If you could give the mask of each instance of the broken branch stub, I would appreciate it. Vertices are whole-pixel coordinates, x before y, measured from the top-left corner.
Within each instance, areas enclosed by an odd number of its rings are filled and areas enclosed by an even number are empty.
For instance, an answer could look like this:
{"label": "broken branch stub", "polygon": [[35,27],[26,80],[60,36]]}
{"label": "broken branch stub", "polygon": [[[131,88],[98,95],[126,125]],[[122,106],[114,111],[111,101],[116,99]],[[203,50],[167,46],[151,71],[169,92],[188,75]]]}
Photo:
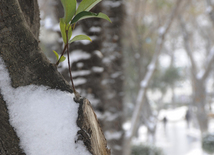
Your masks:
{"label": "broken branch stub", "polygon": [[92,108],[91,104],[88,99],[84,98],[81,98],[77,101],[76,99],[75,101],[79,103],[78,115],[77,124],[80,129],[78,132],[78,137],[77,141],[79,140],[83,141],[85,145],[89,151],[92,155],[109,155],[111,154],[110,149],[107,148],[107,143],[105,138],[98,121],[97,117]]}

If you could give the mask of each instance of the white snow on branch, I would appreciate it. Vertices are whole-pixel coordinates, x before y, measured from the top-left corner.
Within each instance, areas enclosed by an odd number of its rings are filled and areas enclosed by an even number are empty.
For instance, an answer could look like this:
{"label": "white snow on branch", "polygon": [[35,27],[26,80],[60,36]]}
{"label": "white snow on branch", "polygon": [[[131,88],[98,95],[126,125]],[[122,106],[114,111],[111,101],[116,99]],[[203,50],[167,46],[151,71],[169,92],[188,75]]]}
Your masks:
{"label": "white snow on branch", "polygon": [[74,77],[81,76],[85,76],[90,74],[92,72],[88,70],[81,70],[79,71],[72,71],[72,76]]}
{"label": "white snow on branch", "polygon": [[[90,54],[80,50],[77,50],[73,51],[73,52],[69,54],[70,58],[70,64],[71,64],[77,61],[81,60],[85,60],[90,58],[92,56]],[[60,64],[62,64],[62,68],[68,68],[68,64],[67,61],[65,61],[64,61]],[[64,55],[66,58],[66,59],[67,60],[67,56],[68,55]]]}
{"label": "white snow on branch", "polygon": [[204,69],[200,71],[197,75],[197,79],[202,79],[203,75],[204,77],[205,70]]}
{"label": "white snow on branch", "polygon": [[103,67],[95,66],[93,68],[92,66],[92,71],[97,73],[101,73],[105,70],[104,69]]}
{"label": "white snow on branch", "polygon": [[105,6],[109,6],[114,8],[115,7],[119,7],[121,5],[121,1],[103,1],[103,5]]}
{"label": "white snow on branch", "polygon": [[147,81],[143,80],[142,80],[140,84],[140,85],[142,88],[146,88],[148,84]]}
{"label": "white snow on branch", "polygon": [[209,13],[207,14],[211,13],[212,9],[213,10],[211,6],[208,6],[206,9],[206,13]]}
{"label": "white snow on branch", "polygon": [[121,113],[112,113],[107,111],[107,112],[104,113],[105,120],[108,121],[112,121],[118,118],[120,114]]}
{"label": "white snow on branch", "polygon": [[100,32],[101,31],[101,27],[96,27],[94,26],[90,28],[89,31],[92,32]]}
{"label": "white snow on branch", "polygon": [[81,85],[86,83],[88,81],[84,78],[78,78],[73,80],[75,86]]}
{"label": "white snow on branch", "polygon": [[105,134],[106,139],[109,140],[118,139],[116,140],[120,139],[123,133],[124,132],[118,131],[113,131],[115,132],[110,131],[106,131]]}
{"label": "white snow on branch", "polygon": [[165,33],[166,29],[165,27],[160,27],[158,30],[159,35],[161,35]]}
{"label": "white snow on branch", "polygon": [[90,154],[86,149],[81,143],[75,143],[76,135],[79,129],[76,124],[78,107],[78,104],[73,101],[73,94],[72,94],[58,90],[54,90],[44,86],[40,86],[32,85],[15,88],[11,87],[11,81],[7,70],[2,59],[0,57],[0,87],[1,93],[5,102],[6,102],[9,114],[9,119],[10,123],[14,128],[20,140],[20,146],[24,151],[28,155],[88,155]]}
{"label": "white snow on branch", "polygon": [[84,63],[80,62],[79,62],[76,64],[78,68],[82,68],[84,65]]}
{"label": "white snow on branch", "polygon": [[111,73],[111,78],[115,78],[119,77],[122,73],[123,72],[119,71],[117,72],[116,72],[112,74]]}

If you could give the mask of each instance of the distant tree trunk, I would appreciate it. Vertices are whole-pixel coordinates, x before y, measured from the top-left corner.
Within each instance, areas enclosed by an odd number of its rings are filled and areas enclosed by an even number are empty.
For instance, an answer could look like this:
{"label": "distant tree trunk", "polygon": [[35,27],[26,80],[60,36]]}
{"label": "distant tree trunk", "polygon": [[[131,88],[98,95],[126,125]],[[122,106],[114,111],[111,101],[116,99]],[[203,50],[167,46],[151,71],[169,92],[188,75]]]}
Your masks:
{"label": "distant tree trunk", "polygon": [[196,113],[197,120],[199,124],[200,129],[202,133],[207,132],[208,128],[208,120],[207,111],[205,108],[207,103],[206,102],[206,95],[207,97],[206,91],[205,84],[208,77],[211,71],[213,62],[214,62],[214,48],[210,49],[209,49],[208,53],[209,53],[206,60],[206,67],[202,70],[198,72],[196,66],[197,68],[196,62],[193,56],[192,51],[190,47],[190,36],[185,26],[185,23],[181,17],[180,16],[180,20],[181,30],[183,34],[183,37],[184,41],[183,41],[185,49],[191,63],[191,71],[193,98],[193,105],[197,108]]}
{"label": "distant tree trunk", "polygon": [[193,105],[197,107],[196,115],[199,125],[201,132],[204,133],[208,131],[208,121],[207,110],[205,109],[206,105],[206,95],[205,82],[203,80],[199,79],[196,79],[192,82],[194,83],[193,90]]}
{"label": "distant tree trunk", "polygon": [[147,71],[145,76],[141,82],[140,84],[140,88],[138,92],[138,97],[137,95],[136,104],[133,113],[131,123],[131,127],[127,132],[125,136],[124,150],[123,151],[124,155],[130,155],[131,153],[131,146],[132,138],[136,130],[138,122],[139,122],[140,112],[142,112],[142,109],[148,86],[151,80],[157,65],[158,59],[160,55],[164,42],[166,35],[168,32],[173,21],[176,16],[179,9],[179,4],[182,2],[179,0],[177,0],[175,3],[170,15],[166,23],[162,28],[164,29],[164,31],[159,33],[155,47],[155,51],[153,55],[152,59],[149,65],[148,66],[148,71]]}
{"label": "distant tree trunk", "polygon": [[[38,47],[39,25],[40,21],[39,16],[39,11],[37,3],[37,0],[0,0],[0,56],[3,60],[9,73],[11,80],[11,85],[13,88],[17,88],[21,86],[25,86],[33,84],[38,86],[42,85],[47,86],[51,89],[55,89],[72,93],[72,90],[70,86],[59,73],[55,65],[50,63]],[[76,101],[79,105],[78,117],[77,124],[80,128],[77,134],[91,154],[98,155],[102,154],[109,155],[110,153],[106,146],[106,141],[102,133],[96,118],[96,116],[93,111],[88,100],[84,98],[76,99]],[[8,112],[4,96],[0,95],[0,154],[5,155],[24,155],[25,153],[20,149],[19,140],[12,126],[10,125]]]}

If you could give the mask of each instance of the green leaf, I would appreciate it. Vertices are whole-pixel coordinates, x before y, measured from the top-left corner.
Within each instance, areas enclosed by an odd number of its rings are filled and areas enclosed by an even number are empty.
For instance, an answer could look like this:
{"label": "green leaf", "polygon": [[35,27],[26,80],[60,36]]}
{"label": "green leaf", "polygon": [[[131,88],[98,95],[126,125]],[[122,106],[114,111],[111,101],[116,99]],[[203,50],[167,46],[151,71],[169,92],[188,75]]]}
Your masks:
{"label": "green leaf", "polygon": [[62,4],[64,8],[64,21],[67,25],[69,23],[75,14],[76,10],[76,0],[61,0]]}
{"label": "green leaf", "polygon": [[[67,31],[68,29],[68,41],[69,41],[72,35],[72,28],[70,24],[68,24],[66,28]],[[67,44],[67,39],[66,42]]]}
{"label": "green leaf", "polygon": [[62,37],[65,44],[67,43],[66,32],[67,29],[68,31],[68,39],[69,41],[72,35],[72,28],[70,24],[65,25],[67,24],[65,23],[63,18],[60,18],[60,28]]}
{"label": "green leaf", "polygon": [[91,38],[85,35],[78,35],[76,36],[69,41],[69,43],[71,43],[75,41],[83,40],[87,40],[92,41]]}
{"label": "green leaf", "polygon": [[66,35],[65,31],[66,25],[63,18],[60,18],[60,27],[61,33],[64,43],[66,43]]}
{"label": "green leaf", "polygon": [[92,8],[98,3],[102,0],[82,0],[78,7],[77,12],[76,10],[76,14],[77,14],[83,11],[90,11],[91,9]]}
{"label": "green leaf", "polygon": [[[66,58],[67,57],[62,56],[59,61],[59,63],[64,61]],[[58,62],[59,56],[57,52],[53,50],[54,53],[57,59]]]}
{"label": "green leaf", "polygon": [[59,63],[64,61],[66,58],[65,56],[64,58],[63,54],[59,61]]}
{"label": "green leaf", "polygon": [[110,23],[111,21],[108,16],[102,13],[94,13],[86,11],[83,11],[81,12],[75,16],[71,22],[71,24],[73,24],[83,19],[90,18],[95,18],[93,17],[97,18],[100,18],[108,20]]}
{"label": "green leaf", "polygon": [[59,56],[57,52],[53,50],[53,51],[55,55],[57,60],[59,59]]}

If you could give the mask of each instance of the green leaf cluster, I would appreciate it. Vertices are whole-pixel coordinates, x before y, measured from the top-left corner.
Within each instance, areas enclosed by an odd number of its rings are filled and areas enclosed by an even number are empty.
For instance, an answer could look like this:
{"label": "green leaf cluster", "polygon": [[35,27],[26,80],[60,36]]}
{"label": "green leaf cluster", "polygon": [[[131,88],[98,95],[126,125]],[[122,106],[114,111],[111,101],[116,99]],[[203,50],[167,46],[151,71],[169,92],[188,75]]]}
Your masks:
{"label": "green leaf cluster", "polygon": [[[70,44],[72,41],[70,41],[72,35],[72,31],[74,28],[76,23],[81,20],[89,18],[100,18],[108,20],[110,23],[111,21],[108,16],[102,13],[97,13],[89,12],[95,5],[101,1],[102,0],[82,0],[77,9],[76,8],[76,0],[61,0],[62,4],[63,5],[65,14],[63,19],[62,17],[60,20],[60,28],[63,40],[66,45],[69,41]],[[79,40],[90,40],[90,41],[92,40],[88,38],[90,37],[82,37],[82,36],[78,38],[83,38]]]}
{"label": "green leaf cluster", "polygon": [[[90,37],[89,37],[85,35],[78,35],[74,37],[71,40],[72,34],[72,32],[75,27],[75,25],[78,21],[89,18],[101,18],[111,22],[111,21],[108,16],[102,13],[94,13],[89,11],[97,4],[102,0],[82,0],[77,9],[76,6],[76,0],[61,0],[64,10],[64,14],[65,13],[63,18],[60,18],[60,29],[63,40],[63,41],[65,44],[66,45],[71,43],[75,41],[82,40],[87,40],[91,41]],[[59,57],[58,54],[54,51],[58,61]]]}

